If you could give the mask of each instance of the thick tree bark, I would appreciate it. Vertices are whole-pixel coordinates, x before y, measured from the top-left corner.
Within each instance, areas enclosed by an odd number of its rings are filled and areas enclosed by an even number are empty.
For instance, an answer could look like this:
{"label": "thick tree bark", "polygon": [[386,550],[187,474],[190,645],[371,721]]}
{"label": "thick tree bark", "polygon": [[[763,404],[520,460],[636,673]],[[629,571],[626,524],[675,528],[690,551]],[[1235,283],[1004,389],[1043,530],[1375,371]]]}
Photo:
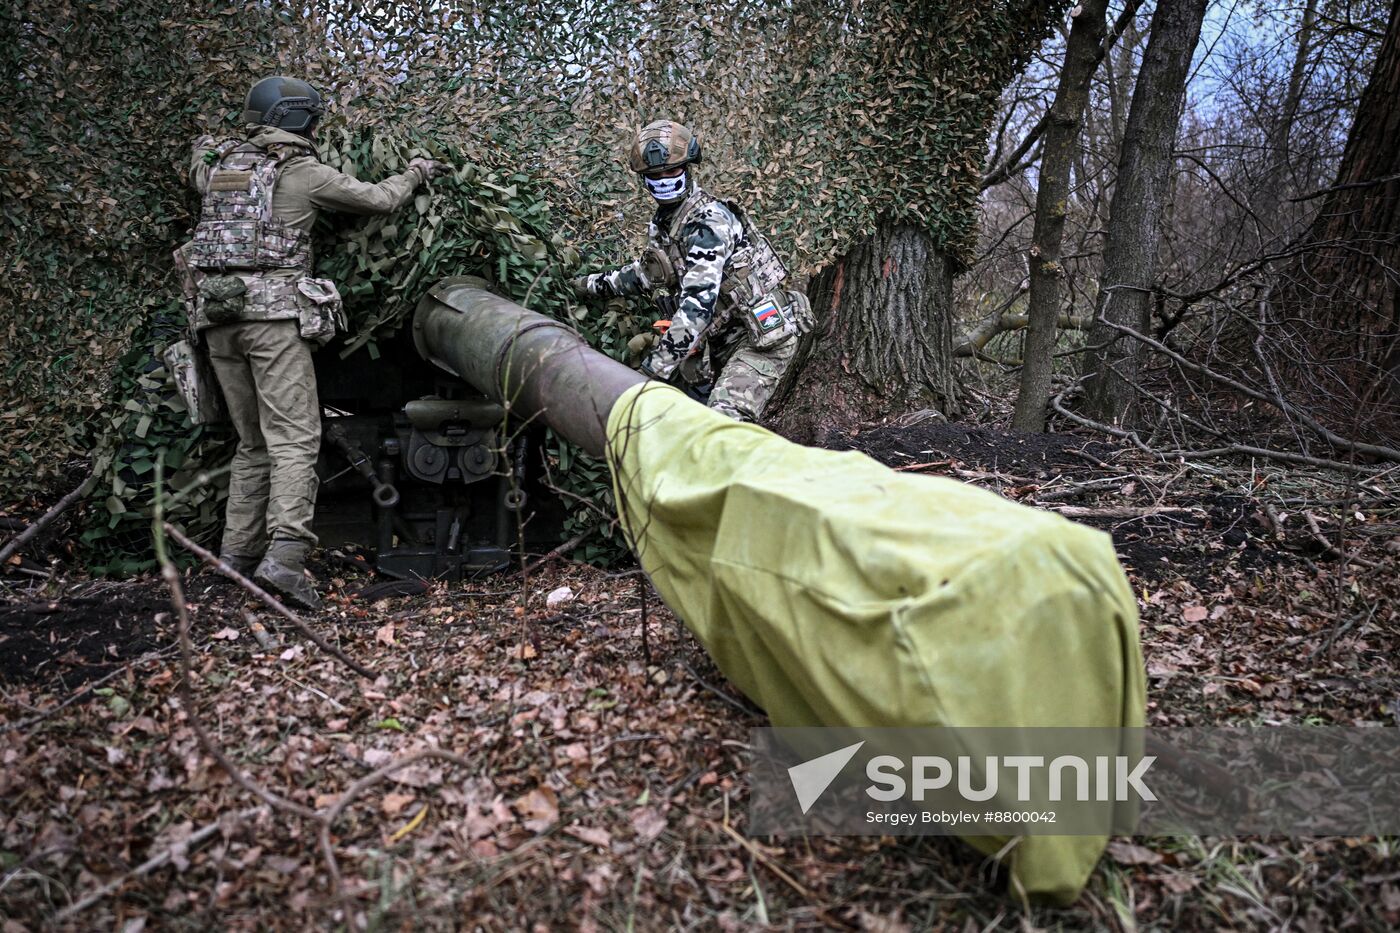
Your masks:
{"label": "thick tree bark", "polygon": [[1273,300],[1286,316],[1311,322],[1311,330],[1297,335],[1332,366],[1358,396],[1383,380],[1394,399],[1400,399],[1400,2],[1393,6],[1385,36],[1350,130],[1336,183],[1327,195],[1308,235],[1316,249],[1301,256],[1286,272]]}
{"label": "thick tree bark", "polygon": [[[1187,74],[1200,32],[1207,0],[1160,0],[1151,22],[1149,39],[1132,97],[1111,209],[1096,315],[1145,333],[1149,330],[1150,292],[1157,269],[1157,251],[1169,184],[1174,143],[1182,109]],[[1088,337],[1092,350],[1086,362],[1087,407],[1092,418],[1107,423],[1130,423],[1136,399],[1132,386],[1142,348],[1111,327],[1096,322]]]}
{"label": "thick tree bark", "polygon": [[1028,324],[1019,389],[1013,421],[1014,430],[1038,432],[1044,430],[1062,292],[1063,268],[1059,262],[1069,201],[1071,169],[1075,156],[1092,78],[1102,56],[1107,0],[1083,0],[1070,32],[1055,99],[1050,109],[1041,157],[1032,248],[1029,261],[1030,272]]}
{"label": "thick tree bark", "polygon": [[845,256],[813,277],[810,296],[817,321],[815,332],[806,339],[770,421],[779,432],[801,443],[821,443],[830,432],[916,410],[934,408],[951,416],[956,408],[958,396],[952,361],[952,260],[939,251],[924,231],[912,225],[884,223],[875,233],[856,244]]}

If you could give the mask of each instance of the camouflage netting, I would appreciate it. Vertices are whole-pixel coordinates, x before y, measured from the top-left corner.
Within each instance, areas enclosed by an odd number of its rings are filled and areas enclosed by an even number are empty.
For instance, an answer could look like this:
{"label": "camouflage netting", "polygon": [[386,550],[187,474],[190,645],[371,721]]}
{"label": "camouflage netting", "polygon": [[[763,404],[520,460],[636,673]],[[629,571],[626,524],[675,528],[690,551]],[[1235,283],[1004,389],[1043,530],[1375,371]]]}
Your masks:
{"label": "camouflage netting", "polygon": [[[947,250],[964,255],[971,244],[982,143],[998,93],[1044,35],[1063,4],[1011,0],[982,4],[904,0],[859,4],[798,0],[701,8],[674,0],[601,0],[553,5],[281,0],[260,4],[187,0],[94,0],[80,4],[19,0],[0,9],[0,64],[12,96],[0,133],[14,142],[0,148],[0,307],[9,308],[0,358],[0,420],[7,446],[0,473],[11,495],[51,485],[65,468],[94,449],[115,455],[95,499],[108,507],[89,537],[102,562],[120,570],[145,548],[133,533],[148,502],[152,456],[165,449],[185,476],[215,468],[228,440],[217,432],[192,433],[154,385],[164,376],[149,358],[175,294],[167,257],[191,228],[196,201],[182,183],[189,139],[203,130],[227,134],[250,81],[267,73],[301,74],[327,91],[334,110],[322,139],[328,159],[377,179],[418,150],[464,166],[455,180],[434,182],[432,198],[393,218],[331,232],[319,265],[349,296],[357,330],[349,345],[371,350],[374,337],[398,326],[434,277],[491,266],[518,298],[533,284],[532,308],[572,315],[562,284],[574,263],[563,242],[579,248],[591,269],[621,260],[640,239],[649,207],[618,157],[631,129],[661,115],[689,122],[704,136],[706,186],[746,202],[799,272],[811,272],[885,217],[916,219]],[[617,353],[642,321],[617,304],[572,319],[602,347]],[[218,505],[206,496],[185,518],[207,534]]]}

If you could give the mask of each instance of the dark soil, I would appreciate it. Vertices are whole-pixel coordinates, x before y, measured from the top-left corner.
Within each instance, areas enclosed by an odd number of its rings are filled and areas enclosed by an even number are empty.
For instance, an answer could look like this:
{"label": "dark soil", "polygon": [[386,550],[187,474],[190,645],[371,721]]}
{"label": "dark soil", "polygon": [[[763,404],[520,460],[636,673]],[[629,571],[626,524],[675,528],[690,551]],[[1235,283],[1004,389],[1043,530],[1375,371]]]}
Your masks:
{"label": "dark soil", "polygon": [[1253,571],[1298,559],[1292,553],[1265,542],[1254,514],[1259,507],[1244,496],[1184,485],[1164,499],[1143,483],[1104,486],[1091,494],[1053,503],[1037,501],[1039,490],[1057,488],[1051,484],[1099,480],[1117,470],[1130,475],[1137,450],[1068,434],[1032,434],[953,424],[933,423],[910,427],[884,426],[837,439],[833,449],[858,450],[889,466],[910,472],[966,479],[965,469],[997,475],[977,477],[977,484],[1029,505],[1066,504],[1090,507],[1148,506],[1158,504],[1194,512],[1134,518],[1075,516],[1075,520],[1110,533],[1124,568],[1152,584],[1179,575],[1200,586],[1227,567],[1242,571]]}
{"label": "dark soil", "polygon": [[168,597],[158,589],[147,591],[109,585],[106,589],[87,596],[69,595],[54,601],[22,602],[0,606],[0,681],[53,684],[74,687],[92,680],[119,665],[167,645],[157,623],[157,614],[170,612]]}

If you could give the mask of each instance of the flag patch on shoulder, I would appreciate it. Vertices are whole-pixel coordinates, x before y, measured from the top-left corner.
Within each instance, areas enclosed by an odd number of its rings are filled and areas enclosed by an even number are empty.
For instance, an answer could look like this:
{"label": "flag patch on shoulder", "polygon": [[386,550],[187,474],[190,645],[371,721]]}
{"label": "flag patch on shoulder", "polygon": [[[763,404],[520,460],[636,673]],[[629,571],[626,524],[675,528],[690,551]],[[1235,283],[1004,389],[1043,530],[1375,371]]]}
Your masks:
{"label": "flag patch on shoulder", "polygon": [[778,326],[782,323],[782,318],[775,302],[771,298],[764,300],[752,307],[751,311],[761,328],[765,330]]}

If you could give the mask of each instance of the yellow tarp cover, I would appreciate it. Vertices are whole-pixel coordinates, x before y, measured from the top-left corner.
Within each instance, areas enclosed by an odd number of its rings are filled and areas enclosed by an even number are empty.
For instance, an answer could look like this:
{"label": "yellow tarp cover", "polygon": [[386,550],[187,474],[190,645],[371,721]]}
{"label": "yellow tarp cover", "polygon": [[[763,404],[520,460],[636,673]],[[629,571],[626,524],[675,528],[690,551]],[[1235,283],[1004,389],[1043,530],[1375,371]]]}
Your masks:
{"label": "yellow tarp cover", "polygon": [[[642,564],[664,599],[699,639],[728,678],[769,715],[774,726],[1022,726],[1141,727],[1144,721],[1145,683],[1135,599],[1106,534],[949,479],[897,473],[862,454],[801,447],[757,426],[736,423],[655,382],[624,393],[609,415],[610,459],[620,513]],[[1029,893],[1065,903],[1077,897],[1107,843],[1104,836],[1028,836],[1007,855],[1014,882]],[[982,852],[999,852],[1006,838],[966,837]]]}

